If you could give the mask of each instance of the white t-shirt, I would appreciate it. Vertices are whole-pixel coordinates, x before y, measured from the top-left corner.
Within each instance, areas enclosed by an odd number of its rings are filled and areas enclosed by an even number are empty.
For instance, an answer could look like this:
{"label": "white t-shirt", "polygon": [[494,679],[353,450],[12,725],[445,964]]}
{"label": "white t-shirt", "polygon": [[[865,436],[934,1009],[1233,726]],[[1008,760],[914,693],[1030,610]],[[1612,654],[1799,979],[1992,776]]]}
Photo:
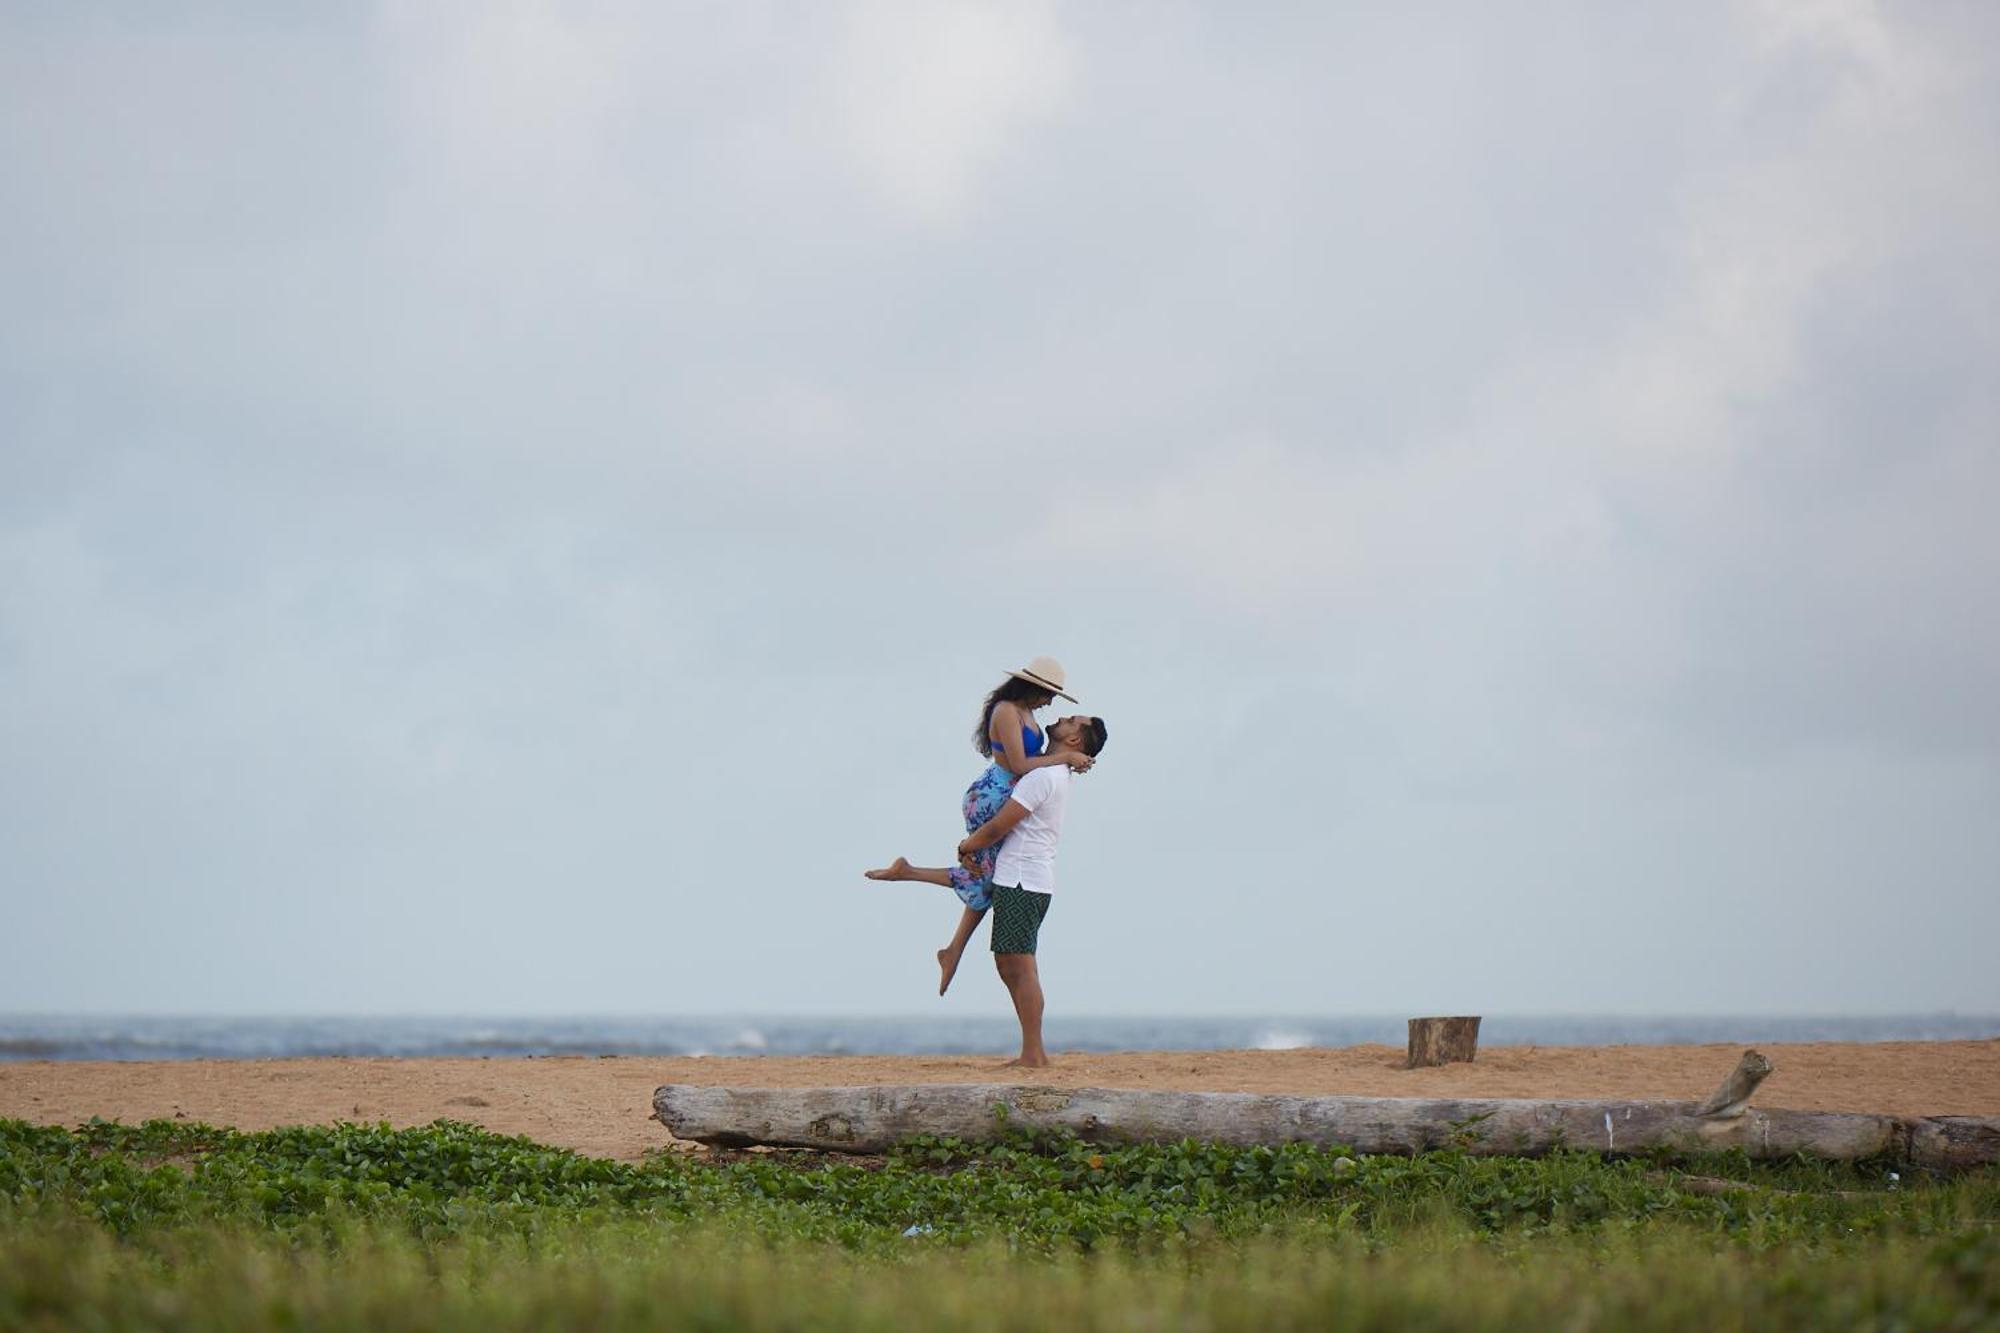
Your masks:
{"label": "white t-shirt", "polygon": [[1031,770],[1016,783],[1008,799],[1030,811],[1001,842],[992,880],[993,884],[1013,886],[1040,893],[1054,892],[1054,864],[1072,772],[1066,765],[1053,765]]}

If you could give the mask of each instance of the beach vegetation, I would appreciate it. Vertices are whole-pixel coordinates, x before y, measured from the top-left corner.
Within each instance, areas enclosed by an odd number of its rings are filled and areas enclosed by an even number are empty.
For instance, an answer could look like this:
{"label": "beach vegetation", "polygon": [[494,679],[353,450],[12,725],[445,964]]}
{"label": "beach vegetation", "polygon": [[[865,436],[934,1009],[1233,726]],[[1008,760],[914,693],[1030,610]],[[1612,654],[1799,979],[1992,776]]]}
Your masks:
{"label": "beach vegetation", "polygon": [[1018,1131],[992,1144],[917,1137],[884,1158],[856,1162],[798,1153],[661,1154],[638,1164],[596,1159],[446,1121],[415,1130],[356,1124],[247,1133],[176,1121],[53,1128],[0,1120],[0,1327],[315,1326],[657,1326],[829,1328],[915,1325],[1236,1328],[1497,1327],[1868,1327],[2000,1329],[2000,1171],[1931,1178],[1877,1163],[1753,1162],[1745,1158],[1477,1157],[1455,1149],[1405,1159],[1308,1146],[1237,1148],[1198,1143],[1110,1146]]}

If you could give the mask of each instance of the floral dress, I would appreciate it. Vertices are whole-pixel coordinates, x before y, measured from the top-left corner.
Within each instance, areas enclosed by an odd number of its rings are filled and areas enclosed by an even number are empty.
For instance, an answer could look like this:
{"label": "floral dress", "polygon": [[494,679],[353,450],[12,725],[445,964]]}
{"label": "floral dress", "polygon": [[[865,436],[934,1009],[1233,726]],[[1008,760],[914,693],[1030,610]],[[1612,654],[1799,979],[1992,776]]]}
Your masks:
{"label": "floral dress", "polygon": [[[1010,795],[1018,778],[997,760],[983,771],[966,790],[962,804],[967,834],[972,833],[996,815]],[[991,906],[991,878],[1000,847],[998,842],[977,852],[973,859],[979,868],[976,874],[960,863],[949,870],[952,887],[966,907],[983,912]],[[1029,758],[1043,754],[1045,735],[1023,727],[1023,750]]]}

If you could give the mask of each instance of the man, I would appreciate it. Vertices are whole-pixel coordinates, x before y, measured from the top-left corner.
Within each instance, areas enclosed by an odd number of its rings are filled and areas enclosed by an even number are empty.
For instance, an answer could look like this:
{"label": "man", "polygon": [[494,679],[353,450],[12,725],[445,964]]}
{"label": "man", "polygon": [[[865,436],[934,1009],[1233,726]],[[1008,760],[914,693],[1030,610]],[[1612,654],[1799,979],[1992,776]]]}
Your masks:
{"label": "man", "polygon": [[[1054,887],[1054,862],[1072,777],[1069,767],[1057,765],[1032,770],[1019,779],[1000,811],[958,845],[960,861],[976,869],[971,859],[976,852],[999,842],[1000,848],[993,872],[991,947],[999,974],[1010,992],[1022,1032],[1022,1049],[1016,1065],[1038,1068],[1050,1064],[1042,1039],[1043,998],[1036,956],[1039,930],[1051,904]],[[1102,750],[1109,734],[1101,717],[1068,716],[1050,725],[1049,734],[1055,746],[1076,748],[1095,758]]]}

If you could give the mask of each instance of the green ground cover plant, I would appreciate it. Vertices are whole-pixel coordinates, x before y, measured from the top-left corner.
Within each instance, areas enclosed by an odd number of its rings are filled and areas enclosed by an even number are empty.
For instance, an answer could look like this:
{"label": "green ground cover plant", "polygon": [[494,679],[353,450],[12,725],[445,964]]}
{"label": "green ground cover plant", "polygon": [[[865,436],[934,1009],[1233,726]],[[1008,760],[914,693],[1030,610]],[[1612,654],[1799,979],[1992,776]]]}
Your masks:
{"label": "green ground cover plant", "polygon": [[414,1131],[359,1124],[246,1133],[178,1122],[50,1128],[0,1120],[0,1327],[510,1327],[572,1323],[604,1327],[1301,1327],[1840,1327],[2000,1329],[2000,1171],[1943,1179],[1899,1176],[1884,1164],[1754,1163],[1741,1159],[1484,1158],[1451,1151],[1404,1159],[1298,1146],[1245,1149],[1193,1143],[1112,1148],[1020,1133],[994,1145],[916,1138],[886,1158],[859,1162],[776,1153],[612,1163],[445,1121]]}

